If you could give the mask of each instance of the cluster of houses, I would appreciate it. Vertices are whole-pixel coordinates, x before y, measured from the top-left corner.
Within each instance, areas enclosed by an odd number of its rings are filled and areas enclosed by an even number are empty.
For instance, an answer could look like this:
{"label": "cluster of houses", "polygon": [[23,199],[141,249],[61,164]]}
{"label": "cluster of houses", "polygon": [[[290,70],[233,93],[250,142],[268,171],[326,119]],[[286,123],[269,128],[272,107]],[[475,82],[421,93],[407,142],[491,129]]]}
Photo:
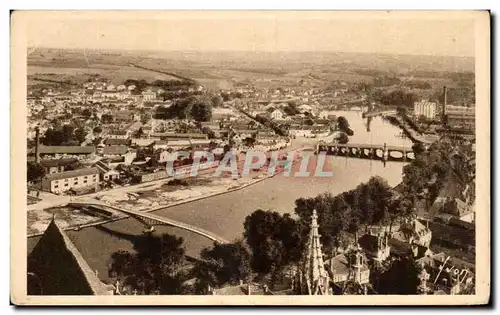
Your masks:
{"label": "cluster of houses", "polygon": [[[177,152],[182,151],[192,152],[203,151],[221,155],[224,151],[224,146],[228,144],[228,139],[231,138],[232,146],[240,150],[251,148],[265,151],[281,149],[291,144],[289,138],[277,136],[273,131],[263,128],[251,120],[237,119],[224,119],[200,124],[189,121],[152,119],[145,124],[134,120],[132,110],[120,112],[129,114],[122,117],[129,123],[113,123],[113,125],[125,127],[91,132],[85,142],[78,146],[48,146],[40,144],[39,136],[35,132],[36,145],[28,150],[28,159],[39,163],[45,170],[45,175],[38,184],[39,189],[58,194],[65,193],[80,194],[98,190],[103,188],[135,182],[138,177],[139,181],[161,179],[156,176],[148,175],[164,170],[167,162],[178,159]],[[214,134],[210,135],[200,131],[207,128]],[[186,131],[177,132],[181,125]],[[163,171],[164,177],[169,175]],[[251,138],[250,143],[246,138]]]}
{"label": "cluster of houses", "polygon": [[[227,144],[239,150],[253,149],[266,151],[282,149],[291,144],[291,139],[298,137],[326,137],[334,127],[336,105],[324,107],[347,92],[346,88],[333,91],[323,91],[305,86],[298,88],[262,89],[258,91],[254,87],[244,86],[232,91],[219,91],[220,95],[238,93],[239,97],[226,100],[219,107],[212,107],[212,121],[197,123],[189,120],[169,119],[154,119],[159,107],[167,108],[173,105],[174,100],[164,100],[162,88],[151,86],[138,91],[135,85],[115,85],[100,81],[85,82],[81,88],[60,89],[46,88],[41,91],[29,91],[27,100],[28,114],[28,140],[37,143],[28,152],[29,158],[40,162],[47,170],[39,188],[55,193],[62,193],[97,189],[110,181],[117,185],[128,184],[129,180],[123,181],[124,177],[139,177],[162,170],[162,164],[174,159],[176,152],[181,150],[223,152]],[[85,130],[85,141],[78,146],[42,146],[37,135],[43,135],[56,122],[61,125],[78,125]],[[280,126],[288,135],[280,136],[253,117],[262,116]],[[176,92],[199,93],[203,91],[203,87],[194,85]],[[299,104],[293,114],[285,109],[292,102]],[[68,167],[68,160],[79,162]]]}

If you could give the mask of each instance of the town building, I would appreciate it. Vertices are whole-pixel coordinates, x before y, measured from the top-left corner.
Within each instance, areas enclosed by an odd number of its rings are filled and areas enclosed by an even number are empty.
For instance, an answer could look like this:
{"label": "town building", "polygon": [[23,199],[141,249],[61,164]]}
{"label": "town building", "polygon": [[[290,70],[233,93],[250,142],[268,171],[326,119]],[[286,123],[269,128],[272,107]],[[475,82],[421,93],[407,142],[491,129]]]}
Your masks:
{"label": "town building", "polygon": [[475,116],[465,115],[446,114],[446,119],[446,123],[445,123],[447,127],[456,128],[467,130],[475,130]]}
{"label": "town building", "polygon": [[98,187],[99,181],[99,170],[96,168],[82,168],[82,169],[50,174],[45,175],[42,179],[41,185],[43,190],[54,193],[60,193],[71,190],[77,191],[83,189],[87,189],[93,187]]}
{"label": "town building", "polygon": [[415,217],[414,219],[408,220],[402,223],[398,232],[393,233],[392,237],[400,241],[405,242],[411,244],[416,244],[425,247],[429,249],[432,238],[432,232],[428,227],[424,225],[418,220]]}
{"label": "town building", "polygon": [[444,105],[444,122],[447,128],[457,128],[467,130],[475,130],[475,107],[460,106],[452,105]]}
{"label": "town building", "polygon": [[163,140],[176,140],[203,139],[208,139],[208,135],[201,133],[182,133],[160,132],[155,132],[150,135],[150,138],[153,138]]}
{"label": "town building", "polygon": [[444,112],[445,115],[458,115],[475,116],[475,107],[462,106],[452,105],[445,105]]}
{"label": "town building", "polygon": [[385,261],[390,255],[390,251],[391,247],[389,245],[389,233],[384,233],[380,232],[375,235],[370,234],[366,234],[361,237],[358,242],[363,250],[367,257],[379,263]]}
{"label": "town building", "polygon": [[156,98],[157,94],[152,91],[149,90],[147,91],[142,92],[142,95],[143,101],[152,101],[156,100]]}
{"label": "town building", "polygon": [[127,139],[129,138],[129,134],[124,130],[114,130],[107,134],[107,139]]}
{"label": "town building", "polygon": [[460,198],[447,198],[443,206],[443,212],[455,216],[461,220],[468,222],[472,222],[474,218],[474,212],[472,207]]}
{"label": "town building", "polygon": [[108,156],[106,157],[115,156],[121,156],[126,154],[129,150],[127,146],[123,145],[112,145],[108,146],[105,146],[103,149],[103,156]]}
{"label": "town building", "polygon": [[164,140],[156,140],[154,143],[153,148],[154,150],[163,149],[168,149],[169,147],[168,141]]}
{"label": "town building", "polygon": [[59,173],[64,172],[66,168],[71,167],[78,164],[78,160],[74,158],[64,158],[62,159],[50,159],[42,160],[40,161],[40,165],[45,169],[45,173],[48,174]]}
{"label": "town building", "polygon": [[114,111],[112,114],[112,116],[115,122],[131,123],[134,122],[135,118],[135,114],[134,111],[128,110],[120,110],[118,111]]}
{"label": "town building", "polygon": [[[457,258],[449,256],[443,253],[439,253],[431,256],[427,256],[417,260],[416,263],[422,267],[429,276],[421,277],[429,280],[429,282],[421,283],[421,288],[423,294],[430,294],[428,293],[439,294],[453,295],[460,294],[474,294],[475,265]],[[426,288],[422,290],[422,287]]]}
{"label": "town building", "polygon": [[361,289],[359,293],[363,294],[365,285],[369,284],[370,276],[370,270],[367,264],[367,259],[359,244],[356,248],[349,250],[345,253],[339,254],[326,261],[326,264],[334,287],[333,289],[335,293],[345,294],[347,288],[357,287]]}
{"label": "town building", "polygon": [[108,138],[104,140],[104,145],[107,146],[130,146],[132,142],[133,141],[129,139],[115,138]]}
{"label": "town building", "polygon": [[431,102],[427,100],[422,100],[424,101],[416,102],[414,104],[414,116],[416,117],[423,116],[429,119],[433,119],[436,117],[437,111],[437,105],[435,102]]}
{"label": "town building", "polygon": [[93,166],[99,169],[100,177],[101,181],[115,180],[119,178],[120,177],[120,173],[116,170],[112,168],[109,164],[102,160],[100,160]]}
{"label": "town building", "polygon": [[283,120],[284,116],[283,112],[281,110],[277,109],[276,109],[272,112],[271,113],[271,119],[276,120]]}
{"label": "town building", "polygon": [[[41,158],[53,158],[51,159],[68,158],[73,157],[79,159],[90,159],[95,156],[95,152],[96,150],[94,146],[47,146],[40,145],[38,148],[38,153]],[[36,146],[28,151],[28,156],[36,156]]]}

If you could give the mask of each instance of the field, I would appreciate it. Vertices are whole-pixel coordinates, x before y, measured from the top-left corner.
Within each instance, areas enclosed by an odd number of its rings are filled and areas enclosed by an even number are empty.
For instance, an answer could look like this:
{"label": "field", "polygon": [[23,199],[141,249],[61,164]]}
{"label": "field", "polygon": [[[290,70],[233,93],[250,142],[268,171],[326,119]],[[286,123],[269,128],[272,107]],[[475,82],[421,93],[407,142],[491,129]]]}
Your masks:
{"label": "field", "polygon": [[128,79],[133,79],[150,81],[159,80],[176,80],[176,78],[171,76],[150,71],[143,70],[126,66],[104,65],[95,64],[87,67],[75,68],[69,67],[33,66],[28,66],[28,84],[35,84],[39,81],[35,79],[48,79],[60,81],[69,80],[78,84],[81,84],[85,82],[93,75],[97,75],[110,81],[110,83],[117,85],[121,84]]}
{"label": "field", "polygon": [[[127,79],[162,80],[171,80],[176,78],[166,74],[130,67],[131,63],[148,68],[171,73],[196,80],[209,90],[230,89],[240,83],[250,83],[258,87],[298,87],[301,81],[306,81],[306,86],[319,88],[331,85],[334,81],[343,81],[347,83],[360,82],[371,83],[375,75],[393,75],[410,78],[414,75],[415,71],[437,73],[445,71],[473,71],[474,58],[419,56],[394,56],[371,54],[302,52],[298,53],[242,52],[130,52],[46,49],[33,50],[28,56],[28,84],[41,83],[33,79],[70,80],[78,84],[85,82],[93,75],[108,79],[114,84],[120,84]],[[415,79],[430,82],[433,91],[445,85],[454,86],[447,78],[429,77],[419,74]]]}

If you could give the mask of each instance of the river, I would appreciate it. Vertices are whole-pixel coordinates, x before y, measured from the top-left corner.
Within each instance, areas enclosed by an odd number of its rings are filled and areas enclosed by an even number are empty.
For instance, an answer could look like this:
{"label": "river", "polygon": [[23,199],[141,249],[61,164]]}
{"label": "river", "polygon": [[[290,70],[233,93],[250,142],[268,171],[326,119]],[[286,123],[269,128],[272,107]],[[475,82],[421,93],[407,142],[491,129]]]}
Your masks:
{"label": "river", "polygon": [[[326,178],[308,177],[299,178],[280,176],[271,178],[241,190],[156,211],[155,214],[198,226],[230,240],[242,237],[244,218],[257,209],[271,209],[281,213],[294,213],[295,199],[303,197],[312,197],[328,191],[334,195],[354,188],[361,183],[376,175],[385,178],[391,186],[396,186],[401,180],[403,162],[389,162],[384,165],[381,161],[372,161],[362,159],[328,156],[327,162],[334,175]],[[130,218],[94,227],[86,228],[79,231],[67,231],[68,235],[92,268],[98,271],[100,278],[106,279],[109,259],[111,253],[118,250],[131,250],[135,239],[142,236],[143,225],[135,220]],[[360,112],[340,112],[336,115],[346,117],[354,134],[350,139],[350,143],[363,143],[411,146],[410,140],[399,137],[400,129],[384,122],[379,116],[372,119],[369,133],[366,127],[366,120],[362,119]],[[211,241],[192,233],[174,227],[156,227],[156,233],[169,233],[181,236],[185,239],[186,254],[197,257],[202,248],[211,245]],[[28,238],[28,249],[31,250],[39,238]]]}

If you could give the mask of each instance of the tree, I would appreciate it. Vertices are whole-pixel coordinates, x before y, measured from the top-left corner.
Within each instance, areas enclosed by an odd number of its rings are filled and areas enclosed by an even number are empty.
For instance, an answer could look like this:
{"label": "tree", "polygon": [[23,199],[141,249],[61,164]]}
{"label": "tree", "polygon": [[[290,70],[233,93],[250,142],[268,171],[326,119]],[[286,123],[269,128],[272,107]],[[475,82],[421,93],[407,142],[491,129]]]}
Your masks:
{"label": "tree", "polygon": [[[341,247],[345,242],[345,233],[354,233],[363,228],[364,226],[374,224],[385,224],[402,217],[403,213],[399,214],[395,208],[389,208],[395,197],[393,190],[384,179],[377,177],[372,177],[367,183],[363,183],[359,185],[354,189],[335,196],[328,193],[312,198],[301,198],[296,200],[296,204],[295,213],[299,216],[301,225],[308,225],[313,210],[316,209],[319,219],[319,231],[322,236],[322,242],[326,252],[333,250],[336,247]],[[395,214],[391,218],[391,213]]]}
{"label": "tree", "polygon": [[103,139],[102,137],[97,137],[92,140],[92,144],[95,146],[99,145]]}
{"label": "tree", "polygon": [[235,284],[242,280],[248,280],[251,274],[250,263],[251,255],[244,243],[240,240],[229,244],[214,244],[213,247],[203,249],[201,253],[201,260],[197,262],[194,268],[193,274],[198,280],[197,288],[201,291],[209,285],[213,287],[219,287],[228,284]]}
{"label": "tree", "polygon": [[211,142],[210,140],[209,147],[210,151],[211,151],[217,148],[218,147],[218,143],[217,142],[212,140]]}
{"label": "tree", "polygon": [[376,291],[380,294],[411,295],[417,294],[417,288],[419,284],[418,273],[418,269],[413,258],[407,257],[398,258],[391,263],[387,270],[378,275],[376,275],[377,281]]}
{"label": "tree", "polygon": [[211,98],[212,104],[212,106],[215,107],[219,107],[221,106],[223,102],[223,98],[219,95],[215,95]]}
{"label": "tree", "polygon": [[297,107],[295,103],[293,102],[289,102],[289,103],[285,108],[284,106],[283,110],[288,116],[292,116],[300,114],[300,112]]}
{"label": "tree", "polygon": [[396,111],[399,114],[404,116],[407,115],[407,108],[403,106],[397,106]]}
{"label": "tree", "polygon": [[82,111],[82,116],[87,119],[91,117],[92,115],[92,111],[90,109],[86,108]]}
{"label": "tree", "polygon": [[39,163],[33,162],[28,162],[27,165],[27,178],[28,182],[34,182],[40,179],[44,176],[45,176],[45,170]]}
{"label": "tree", "polygon": [[404,82],[404,85],[410,88],[417,89],[431,89],[432,87],[432,86],[429,82],[423,81],[412,80]]}
{"label": "tree", "polygon": [[[474,81],[461,86],[455,87],[451,87],[447,89],[447,104],[462,105],[468,106],[467,105],[475,103],[475,86]],[[439,103],[444,104],[444,95],[441,90],[436,90],[430,99],[434,101],[438,101]]]}
{"label": "tree", "polygon": [[125,251],[114,252],[111,256],[111,262],[109,266],[109,272],[111,277],[119,281],[122,286],[121,291],[126,294],[131,294],[135,289],[137,293],[146,295],[155,294],[181,294],[184,289],[182,284],[186,277],[181,271],[185,257],[184,258],[185,251],[183,247],[183,239],[167,234],[156,236],[150,234],[138,237],[134,244],[134,253]]}
{"label": "tree", "polygon": [[314,120],[310,118],[307,118],[304,122],[305,124],[310,126],[314,125]]}
{"label": "tree", "polygon": [[102,133],[102,128],[99,126],[97,126],[93,128],[93,132],[98,134]]}
{"label": "tree", "polygon": [[144,134],[143,131],[142,127],[139,128],[135,131],[133,132],[132,137],[133,138],[137,139],[138,138],[139,138]]}
{"label": "tree", "polygon": [[212,105],[210,101],[208,100],[204,100],[200,99],[193,104],[190,114],[193,119],[200,122],[206,122],[211,120],[212,116]]}
{"label": "tree", "polygon": [[113,117],[109,114],[103,114],[101,117],[101,122],[104,124],[109,124],[113,122]]}
{"label": "tree", "polygon": [[264,115],[260,114],[258,114],[255,116],[255,120],[265,125],[267,125],[269,123],[269,119]]}
{"label": "tree", "polygon": [[45,145],[61,145],[68,140],[65,136],[65,135],[62,131],[57,129],[56,129],[51,128],[47,129],[44,135],[41,139],[41,143]]}
{"label": "tree", "polygon": [[81,144],[84,140],[86,134],[84,130],[80,128],[75,130],[75,127],[69,125],[65,125],[59,128],[54,127],[47,130],[44,135],[41,139],[41,142],[45,145],[52,145],[56,146],[61,145],[77,145]]}
{"label": "tree", "polygon": [[203,127],[201,130],[203,133],[208,135],[208,139],[215,139],[216,137],[214,132],[208,127]]}
{"label": "tree", "polygon": [[245,137],[247,138],[243,139],[243,143],[246,147],[251,148],[253,147],[256,141],[257,140],[253,137]]}
{"label": "tree", "polygon": [[87,133],[83,128],[79,128],[75,130],[74,134],[74,138],[78,144],[79,145],[84,142],[87,135]]}
{"label": "tree", "polygon": [[246,217],[244,225],[244,236],[252,252],[252,258],[251,262],[252,270],[262,276],[271,275],[273,278],[279,275],[282,270],[292,262],[296,263],[300,260],[304,245],[304,231],[301,225],[296,222],[289,214],[282,215],[276,212],[270,211],[259,210]]}
{"label": "tree", "polygon": [[377,87],[381,87],[397,85],[401,83],[401,80],[398,78],[394,76],[381,76],[379,77],[375,77],[373,80],[373,85]]}
{"label": "tree", "polygon": [[426,150],[425,146],[420,142],[418,142],[412,145],[412,149],[415,155],[418,155],[425,152]]}

